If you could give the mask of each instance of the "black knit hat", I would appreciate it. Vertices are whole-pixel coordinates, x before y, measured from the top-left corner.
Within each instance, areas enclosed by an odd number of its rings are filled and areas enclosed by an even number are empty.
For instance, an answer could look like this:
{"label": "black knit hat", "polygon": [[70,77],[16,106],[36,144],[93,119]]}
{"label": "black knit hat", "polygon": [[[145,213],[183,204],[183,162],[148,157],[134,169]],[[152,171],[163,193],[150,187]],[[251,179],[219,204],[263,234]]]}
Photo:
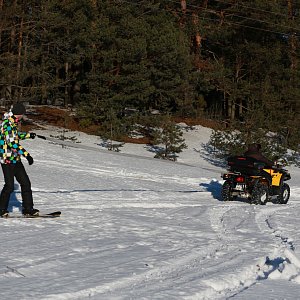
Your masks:
{"label": "black knit hat", "polygon": [[12,113],[15,115],[22,115],[26,113],[26,111],[25,106],[21,103],[15,103],[12,108]]}

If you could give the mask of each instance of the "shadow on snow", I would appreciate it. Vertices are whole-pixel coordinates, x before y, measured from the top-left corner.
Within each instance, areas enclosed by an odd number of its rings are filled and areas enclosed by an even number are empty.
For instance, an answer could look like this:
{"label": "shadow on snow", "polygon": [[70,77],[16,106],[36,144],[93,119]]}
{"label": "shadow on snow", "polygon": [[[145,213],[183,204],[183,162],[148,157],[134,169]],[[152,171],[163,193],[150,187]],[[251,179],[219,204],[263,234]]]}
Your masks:
{"label": "shadow on snow", "polygon": [[[14,193],[11,193],[9,202],[8,211],[11,212],[12,212],[14,207],[17,207],[21,212],[22,206],[22,201],[19,201],[16,195],[17,193],[21,193],[17,191],[12,192]],[[15,184],[14,187],[15,190],[17,190],[18,186],[19,185]]]}
{"label": "shadow on snow", "polygon": [[210,192],[213,198],[219,201],[222,201],[221,196],[221,194],[222,184],[217,181],[213,180],[209,183],[201,183],[200,186],[206,189],[206,191]]}

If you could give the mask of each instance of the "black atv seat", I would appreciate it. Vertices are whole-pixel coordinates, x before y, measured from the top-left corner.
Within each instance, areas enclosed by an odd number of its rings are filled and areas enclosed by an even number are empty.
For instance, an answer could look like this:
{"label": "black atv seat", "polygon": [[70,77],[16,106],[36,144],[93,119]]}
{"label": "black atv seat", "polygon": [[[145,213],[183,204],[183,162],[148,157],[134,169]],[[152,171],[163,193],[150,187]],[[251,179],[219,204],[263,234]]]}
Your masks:
{"label": "black atv seat", "polygon": [[243,174],[252,176],[256,176],[261,175],[262,170],[265,165],[264,163],[259,161],[256,159],[251,157],[241,156],[232,156],[227,159],[227,160],[230,171],[243,173]]}

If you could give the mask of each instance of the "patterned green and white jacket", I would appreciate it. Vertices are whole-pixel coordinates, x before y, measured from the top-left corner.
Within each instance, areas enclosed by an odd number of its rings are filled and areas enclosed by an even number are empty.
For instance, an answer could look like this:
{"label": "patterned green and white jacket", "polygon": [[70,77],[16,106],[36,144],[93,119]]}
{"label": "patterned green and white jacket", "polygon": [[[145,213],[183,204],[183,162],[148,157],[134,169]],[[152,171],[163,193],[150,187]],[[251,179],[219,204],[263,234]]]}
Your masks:
{"label": "patterned green and white jacket", "polygon": [[0,160],[1,164],[8,164],[15,163],[21,160],[21,156],[27,157],[30,154],[19,144],[19,140],[30,138],[30,134],[25,132],[18,132],[18,119],[14,116],[12,112],[8,113],[4,114],[4,118],[1,124],[0,141]]}

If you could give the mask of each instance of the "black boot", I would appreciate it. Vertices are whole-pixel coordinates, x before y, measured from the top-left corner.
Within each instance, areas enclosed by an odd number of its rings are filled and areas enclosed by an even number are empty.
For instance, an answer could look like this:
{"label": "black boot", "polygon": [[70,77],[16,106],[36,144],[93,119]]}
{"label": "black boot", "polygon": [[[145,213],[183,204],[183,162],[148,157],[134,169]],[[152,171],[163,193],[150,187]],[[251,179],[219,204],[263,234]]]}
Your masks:
{"label": "black boot", "polygon": [[24,216],[37,216],[39,215],[39,211],[38,209],[30,208],[29,209],[23,208],[22,213]]}
{"label": "black boot", "polygon": [[0,217],[8,217],[8,211],[5,209],[0,209]]}

